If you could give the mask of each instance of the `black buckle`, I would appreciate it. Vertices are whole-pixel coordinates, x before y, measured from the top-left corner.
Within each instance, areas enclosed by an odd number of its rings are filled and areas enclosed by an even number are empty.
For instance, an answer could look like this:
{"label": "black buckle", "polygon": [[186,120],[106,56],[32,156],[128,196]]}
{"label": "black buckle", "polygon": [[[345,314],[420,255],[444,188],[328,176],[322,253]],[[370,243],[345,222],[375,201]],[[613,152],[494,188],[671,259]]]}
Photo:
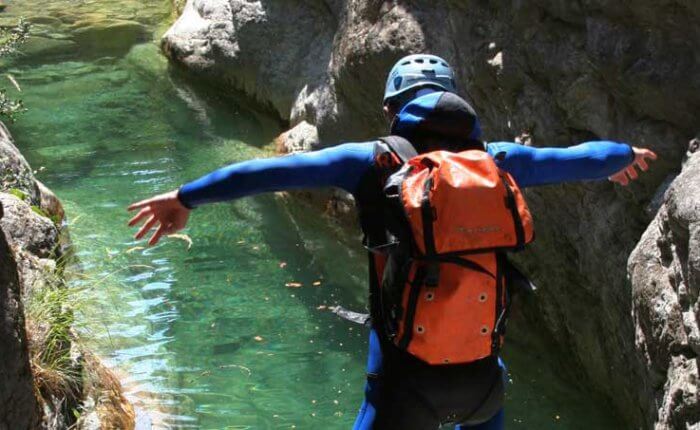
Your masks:
{"label": "black buckle", "polygon": [[427,268],[424,283],[428,287],[437,287],[439,283],[440,270],[440,266],[438,262],[431,262],[427,264]]}

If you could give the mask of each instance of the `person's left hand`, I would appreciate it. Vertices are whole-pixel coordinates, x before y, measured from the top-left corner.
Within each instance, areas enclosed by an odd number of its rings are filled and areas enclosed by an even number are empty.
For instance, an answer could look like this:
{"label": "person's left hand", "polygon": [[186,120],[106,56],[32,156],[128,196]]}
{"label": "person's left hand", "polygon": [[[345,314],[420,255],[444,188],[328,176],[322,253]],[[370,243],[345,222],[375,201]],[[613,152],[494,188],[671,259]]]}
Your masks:
{"label": "person's left hand", "polygon": [[625,168],[611,176],[608,179],[623,186],[629,185],[630,181],[638,179],[638,174],[635,168],[636,166],[642,171],[647,171],[648,169],[647,159],[652,160],[656,160],[657,156],[653,151],[643,148],[632,147],[634,154],[634,159],[632,163]]}

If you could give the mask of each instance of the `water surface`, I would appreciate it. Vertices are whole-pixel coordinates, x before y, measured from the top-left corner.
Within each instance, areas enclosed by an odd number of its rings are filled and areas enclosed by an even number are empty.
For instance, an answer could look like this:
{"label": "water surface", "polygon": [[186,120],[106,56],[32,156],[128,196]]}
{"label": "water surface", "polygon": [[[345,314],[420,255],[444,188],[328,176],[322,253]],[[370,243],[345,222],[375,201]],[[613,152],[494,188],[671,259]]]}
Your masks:
{"label": "water surface", "polygon": [[[326,308],[339,303],[358,310],[365,308],[365,258],[357,244],[338,241],[335,228],[319,214],[274,194],[196,209],[185,233],[193,240],[190,248],[185,238],[172,238],[149,250],[132,240],[124,208],[129,202],[168,190],[226,163],[272,154],[269,143],[279,131],[276,122],[248,109],[244,101],[219,98],[216,91],[194,89],[170,72],[155,43],[171,16],[167,2],[149,0],[71,1],[12,0],[0,19],[5,25],[23,14],[34,23],[26,53],[4,67],[22,86],[21,96],[29,109],[11,129],[38,177],[53,189],[64,202],[81,272],[70,281],[80,301],[78,318],[83,341],[101,355],[122,377],[129,398],[149,414],[154,425],[161,428],[250,429],[304,428],[349,429],[362,398],[367,331],[335,318]],[[556,376],[544,351],[510,343],[505,352],[513,375],[508,394],[508,428],[567,429],[619,428],[604,407]],[[290,282],[304,284],[299,288],[287,287]]]}

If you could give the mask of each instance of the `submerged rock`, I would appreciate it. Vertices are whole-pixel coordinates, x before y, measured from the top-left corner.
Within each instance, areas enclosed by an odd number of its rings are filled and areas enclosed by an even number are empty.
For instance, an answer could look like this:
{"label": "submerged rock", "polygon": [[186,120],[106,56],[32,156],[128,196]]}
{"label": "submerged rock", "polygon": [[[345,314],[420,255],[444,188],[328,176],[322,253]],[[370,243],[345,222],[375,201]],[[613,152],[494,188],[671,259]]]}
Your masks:
{"label": "submerged rock", "polygon": [[72,39],[78,44],[80,49],[84,50],[88,49],[98,51],[103,55],[110,52],[121,52],[126,53],[135,44],[146,41],[150,36],[146,26],[138,22],[132,21],[103,19],[80,21],[73,24]]}
{"label": "submerged rock", "polygon": [[43,57],[62,56],[73,53],[75,52],[78,46],[75,42],[68,40],[56,39],[37,36],[31,36],[22,47],[22,54],[29,57]]}

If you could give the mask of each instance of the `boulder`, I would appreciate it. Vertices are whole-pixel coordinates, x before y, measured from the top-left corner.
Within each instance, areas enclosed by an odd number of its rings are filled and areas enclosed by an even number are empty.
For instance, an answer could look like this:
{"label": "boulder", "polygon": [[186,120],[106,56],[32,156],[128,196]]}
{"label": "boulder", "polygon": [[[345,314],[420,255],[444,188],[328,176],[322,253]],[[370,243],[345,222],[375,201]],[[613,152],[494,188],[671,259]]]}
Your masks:
{"label": "boulder", "polygon": [[656,421],[656,429],[679,428],[697,428],[700,424],[700,407],[698,367],[697,359],[700,351],[700,152],[692,156],[666,193],[664,203],[629,258],[628,273],[632,285],[633,313],[635,328],[635,346],[645,365],[647,385],[643,387],[648,401],[649,421]]}
{"label": "boulder", "polygon": [[0,201],[4,207],[4,216],[0,221],[0,226],[11,244],[18,249],[25,250],[40,258],[56,258],[56,246],[58,242],[58,230],[54,223],[43,214],[38,213],[37,206],[31,206],[14,195],[0,192]]}
{"label": "boulder", "polygon": [[36,205],[40,203],[40,193],[30,166],[15,145],[12,137],[5,125],[0,122],[0,191],[7,192],[12,192],[17,195],[24,196],[28,199],[28,203]]}

